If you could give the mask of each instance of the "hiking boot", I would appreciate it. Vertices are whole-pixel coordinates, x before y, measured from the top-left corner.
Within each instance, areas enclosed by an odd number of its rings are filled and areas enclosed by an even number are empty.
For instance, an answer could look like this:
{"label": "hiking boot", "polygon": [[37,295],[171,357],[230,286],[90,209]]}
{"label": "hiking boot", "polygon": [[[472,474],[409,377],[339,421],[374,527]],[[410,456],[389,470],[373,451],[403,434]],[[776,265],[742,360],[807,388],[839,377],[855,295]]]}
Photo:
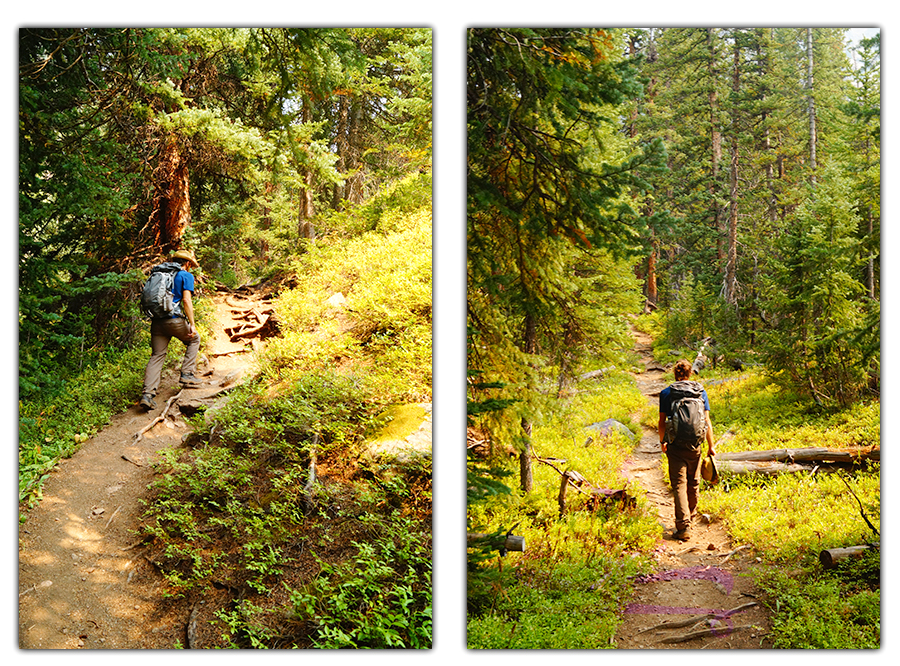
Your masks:
{"label": "hiking boot", "polygon": [[146,411],[154,410],[157,406],[151,394],[143,394],[140,400],[140,406]]}
{"label": "hiking boot", "polygon": [[202,384],[202,380],[198,378],[192,373],[185,374],[181,374],[180,379],[180,384],[183,386],[197,386]]}
{"label": "hiking boot", "polygon": [[689,527],[684,529],[680,530],[674,532],[673,537],[675,539],[683,542],[689,540],[690,536],[690,531]]}

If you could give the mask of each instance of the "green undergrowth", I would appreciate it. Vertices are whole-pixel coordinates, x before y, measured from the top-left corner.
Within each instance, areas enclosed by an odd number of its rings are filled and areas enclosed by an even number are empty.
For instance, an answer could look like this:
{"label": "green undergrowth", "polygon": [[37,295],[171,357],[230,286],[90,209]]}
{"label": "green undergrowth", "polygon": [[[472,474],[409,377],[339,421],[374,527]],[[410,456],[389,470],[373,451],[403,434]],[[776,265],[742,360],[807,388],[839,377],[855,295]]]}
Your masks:
{"label": "green undergrowth", "polygon": [[[493,494],[468,506],[469,532],[489,534],[512,532],[525,538],[526,552],[484,552],[476,548],[470,549],[468,580],[468,648],[482,649],[610,648],[619,623],[619,605],[630,589],[630,576],[650,570],[650,556],[660,531],[640,490],[631,487],[620,471],[634,445],[640,426],[631,417],[646,401],[625,373],[614,373],[601,382],[589,384],[533,426],[532,441],[534,452],[547,462],[533,462],[533,490],[528,493]],[[591,484],[567,490],[565,512],[560,517],[559,494],[562,471],[576,471]],[[633,502],[596,501],[590,496],[591,489],[625,490]],[[632,434],[616,433],[605,435],[586,427],[612,419],[628,427]],[[514,485],[517,471],[515,460],[496,460],[492,463],[507,470],[506,484]]]}
{"label": "green undergrowth", "polygon": [[398,414],[422,421],[426,410],[410,403],[431,402],[431,210],[402,197],[409,209],[359,220],[353,235],[336,233],[312,244],[294,261],[292,287],[273,300],[282,331],[260,355],[258,374],[232,393],[226,405],[193,418],[194,433],[185,445],[165,451],[145,514],[145,532],[154,561],[167,578],[167,594],[197,602],[228,591],[234,602],[216,612],[221,648],[428,648],[431,644],[431,458],[386,459],[368,454],[368,445],[383,432],[411,425]]}
{"label": "green undergrowth", "polygon": [[[564,648],[611,647],[618,620],[612,598],[627,599],[631,591],[628,576],[653,569],[652,553],[661,531],[639,490],[629,489],[619,471],[633,444],[628,436],[597,437],[584,427],[614,417],[636,434],[642,426],[656,427],[658,411],[655,401],[647,402],[625,375],[615,372],[588,392],[580,393],[534,425],[531,441],[536,454],[556,466],[534,463],[534,491],[525,495],[517,491],[492,494],[468,506],[469,531],[493,535],[511,532],[525,537],[525,553],[469,550],[468,639],[469,648]],[[880,464],[871,463],[851,468],[774,476],[724,474],[716,487],[703,484],[698,511],[723,522],[736,545],[752,545],[754,576],[772,613],[772,642],[779,648],[878,648],[880,639],[880,553],[878,547],[826,571],[818,560],[823,549],[879,542],[870,525],[880,532]],[[698,377],[709,393],[718,452],[813,447],[868,449],[880,443],[880,404],[876,401],[858,403],[844,410],[826,410],[773,385],[756,369],[732,372],[721,369]],[[559,471],[576,470],[597,487],[626,488],[636,496],[636,506],[628,510],[609,504],[594,508],[586,497],[569,488],[565,516],[558,516]],[[508,473],[502,482],[515,487],[519,472],[515,459],[496,463]]]}
{"label": "green undergrowth", "polygon": [[33,396],[19,401],[19,500],[26,508],[41,498],[41,483],[48,473],[64,458],[70,457],[84,441],[98,432],[116,414],[135,402],[139,395],[147,353],[142,348],[123,351],[112,351],[96,356],[79,372],[70,374],[56,390]]}
{"label": "green undergrowth", "polygon": [[359,375],[373,394],[390,402],[431,400],[432,315],[431,288],[431,212],[429,207],[421,207],[400,218],[392,217],[379,228],[350,238],[335,237],[312,247],[294,263],[298,286],[282,295],[276,305],[282,322],[282,337],[272,341],[266,363],[275,367],[284,363],[299,363],[309,368],[327,368],[338,363],[355,365],[366,370]]}
{"label": "green undergrowth", "polygon": [[[259,378],[238,391],[207,423],[198,423],[188,446],[165,450],[144,518],[153,558],[168,580],[167,595],[197,599],[225,587],[239,592],[244,601],[236,610],[219,612],[223,647],[429,647],[431,630],[430,465],[403,469],[403,474],[382,478],[355,464],[365,432],[371,429],[376,416],[353,379],[334,374],[293,371]],[[316,485],[309,485],[311,458],[316,455]],[[286,594],[277,605],[270,600]]]}
{"label": "green undergrowth", "polygon": [[[59,367],[56,385],[40,392],[29,392],[19,400],[19,501],[24,510],[20,520],[27,520],[27,510],[42,498],[42,482],[61,460],[72,456],[84,442],[105,427],[112,417],[136,403],[141,394],[144,371],[151,352],[149,344],[149,322],[134,318],[133,323],[136,328],[132,344],[125,347],[88,350],[68,369]],[[212,305],[205,299],[197,299],[195,312],[202,341],[211,334],[207,320]],[[180,367],[185,345],[175,340],[169,345],[164,370]]]}
{"label": "green undergrowth", "polygon": [[[702,489],[698,510],[723,520],[736,545],[750,544],[764,566],[757,574],[758,584],[770,594],[773,617],[773,640],[777,648],[878,648],[880,628],[880,550],[871,550],[865,558],[851,560],[835,571],[823,570],[818,554],[825,549],[880,543],[873,529],[880,531],[881,478],[879,462],[870,462],[849,468],[769,475],[722,475],[718,485]],[[740,451],[817,447],[870,449],[880,445],[880,402],[860,402],[842,410],[826,410],[768,382],[762,373],[752,371],[734,374],[723,381],[706,381],[719,454]]]}

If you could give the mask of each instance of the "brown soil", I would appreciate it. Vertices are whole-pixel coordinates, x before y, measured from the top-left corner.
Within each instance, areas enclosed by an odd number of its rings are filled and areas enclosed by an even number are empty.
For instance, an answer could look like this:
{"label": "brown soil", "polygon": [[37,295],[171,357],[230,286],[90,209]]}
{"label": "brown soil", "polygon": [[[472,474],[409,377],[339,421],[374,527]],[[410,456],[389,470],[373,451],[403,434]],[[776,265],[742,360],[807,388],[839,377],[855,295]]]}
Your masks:
{"label": "brown soil", "polygon": [[[736,550],[728,533],[718,518],[703,513],[702,491],[690,539],[685,542],[674,540],[674,503],[667,479],[661,466],[661,455],[656,428],[645,428],[640,442],[625,469],[627,476],[646,490],[647,498],[657,509],[664,536],[656,549],[655,558],[659,565],[657,573],[638,580],[633,598],[627,600],[624,620],[615,637],[618,647],[626,649],[752,649],[773,647],[768,635],[770,620],[761,592],[756,588],[750,574],[756,555],[749,549]],[[635,375],[640,390],[654,405],[660,391],[665,387],[664,372],[652,359],[650,337],[635,331],[636,348],[645,367],[644,372]],[[701,631],[706,634],[687,640],[679,640]],[[730,615],[725,612],[746,607]]]}
{"label": "brown soil", "polygon": [[[141,503],[155,474],[150,464],[162,449],[179,445],[191,430],[176,406],[168,412],[175,417],[158,423],[139,438],[135,435],[163,411],[166,401],[180,391],[177,370],[164,375],[155,410],[144,413],[137,404],[113,418],[106,428],[86,442],[45,480],[41,503],[27,511],[27,521],[19,527],[19,647],[26,649],[163,649],[186,644],[186,628],[191,619],[207,633],[214,603],[165,598],[165,581],[146,555],[145,546],[140,543],[139,528],[144,507]],[[248,307],[262,296],[248,293],[214,296],[216,329],[203,345],[198,372],[204,375],[204,385],[184,390],[178,403],[205,398],[224,382],[235,383],[252,368],[253,353],[223,354],[244,349],[244,344],[231,343],[224,329],[235,324],[231,311],[233,305]]]}

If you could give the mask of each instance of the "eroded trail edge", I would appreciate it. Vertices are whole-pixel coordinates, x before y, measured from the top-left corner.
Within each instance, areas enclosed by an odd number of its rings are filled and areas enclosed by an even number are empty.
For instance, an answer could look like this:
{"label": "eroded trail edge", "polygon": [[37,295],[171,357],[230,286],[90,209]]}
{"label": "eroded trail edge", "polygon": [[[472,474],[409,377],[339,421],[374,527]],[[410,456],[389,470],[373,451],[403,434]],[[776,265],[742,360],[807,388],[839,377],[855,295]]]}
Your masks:
{"label": "eroded trail edge", "polygon": [[113,418],[107,427],[82,445],[71,458],[63,460],[44,482],[41,502],[28,512],[27,521],[19,527],[19,647],[27,649],[160,649],[185,645],[188,620],[203,610],[190,607],[186,601],[164,598],[164,579],[146,556],[139,532],[144,499],[154,475],[151,463],[162,449],[180,444],[191,428],[183,417],[201,405],[211,406],[225,399],[228,389],[252,372],[254,349],[262,343],[251,336],[235,337],[235,333],[259,325],[259,319],[248,321],[247,311],[265,311],[265,295],[251,291],[214,294],[216,328],[205,343],[198,370],[205,382],[198,388],[180,388],[176,371],[164,375],[155,410],[145,413],[135,405]]}
{"label": "eroded trail edge", "polygon": [[[749,572],[753,557],[751,549],[735,547],[726,529],[716,517],[703,514],[702,489],[698,512],[700,516],[693,526],[691,538],[684,543],[671,538],[674,528],[674,503],[661,462],[661,454],[656,429],[645,427],[633,454],[623,471],[630,480],[644,489],[648,500],[656,509],[664,534],[654,553],[658,566],[657,573],[637,578],[633,598],[624,601],[624,622],[618,629],[615,640],[620,649],[754,649],[772,647],[768,637],[770,621],[759,590],[755,586]],[[650,337],[634,330],[635,349],[640,355],[645,370],[634,375],[639,389],[655,407],[660,391],[665,388],[664,369],[653,360]]]}

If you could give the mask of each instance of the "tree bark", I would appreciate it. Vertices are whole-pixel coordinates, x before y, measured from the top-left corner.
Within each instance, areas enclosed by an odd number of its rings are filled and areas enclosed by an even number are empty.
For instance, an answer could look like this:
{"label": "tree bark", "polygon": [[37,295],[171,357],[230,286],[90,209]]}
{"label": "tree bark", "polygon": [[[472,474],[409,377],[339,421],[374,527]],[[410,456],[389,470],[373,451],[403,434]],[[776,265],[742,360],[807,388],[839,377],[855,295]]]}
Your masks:
{"label": "tree bark", "polygon": [[[521,423],[525,438],[525,445],[519,456],[520,470],[520,486],[524,492],[530,492],[533,487],[533,475],[531,461],[531,445],[532,423],[524,416]],[[529,313],[525,315],[523,342],[523,350],[529,354],[535,353],[537,344],[536,323],[534,316]]]}
{"label": "tree bark", "polygon": [[658,295],[656,267],[658,252],[658,240],[654,237],[651,242],[651,251],[648,260],[648,266],[646,282],[647,286],[647,301],[655,307],[658,303]]}
{"label": "tree bark", "polygon": [[722,139],[719,127],[717,92],[715,86],[718,76],[714,38],[714,28],[706,28],[708,55],[708,60],[707,64],[709,79],[711,83],[708,95],[709,114],[711,131],[711,169],[712,181],[710,185],[710,192],[712,203],[713,227],[716,233],[717,245],[717,257],[720,267],[724,259],[723,227],[721,209],[718,194],[718,176],[722,153]]}
{"label": "tree bark", "polygon": [[[731,305],[735,305],[737,301],[737,244],[736,240],[738,215],[738,200],[739,152],[737,110],[733,110],[731,152],[729,217],[727,241],[727,258],[725,267],[724,286],[724,301]],[[735,38],[734,53],[734,65],[732,81],[732,90],[737,100],[740,90],[740,48]]]}
{"label": "tree bark", "polygon": [[834,568],[839,562],[849,558],[861,556],[872,547],[866,545],[851,546],[853,547],[828,549],[821,551],[819,559],[824,568],[829,569]]}
{"label": "tree bark", "polygon": [[179,248],[184,233],[191,220],[188,169],[187,161],[182,157],[177,136],[172,133],[165,138],[160,151],[157,172],[156,194],[151,219],[155,224],[155,246],[165,252],[171,251]]}
{"label": "tree bark", "polygon": [[814,186],[816,183],[817,160],[816,149],[817,134],[816,129],[816,113],[814,97],[813,72],[814,70],[813,43],[812,28],[806,28],[806,35],[807,63],[807,86],[808,94],[807,99],[809,130],[809,153],[811,174],[810,181]]}
{"label": "tree bark", "polygon": [[832,449],[821,447],[807,447],[809,448],[763,450],[753,451],[720,453],[716,455],[716,462],[734,461],[753,462],[773,462],[850,463],[865,460],[880,461],[880,448],[869,451],[848,451]]}

